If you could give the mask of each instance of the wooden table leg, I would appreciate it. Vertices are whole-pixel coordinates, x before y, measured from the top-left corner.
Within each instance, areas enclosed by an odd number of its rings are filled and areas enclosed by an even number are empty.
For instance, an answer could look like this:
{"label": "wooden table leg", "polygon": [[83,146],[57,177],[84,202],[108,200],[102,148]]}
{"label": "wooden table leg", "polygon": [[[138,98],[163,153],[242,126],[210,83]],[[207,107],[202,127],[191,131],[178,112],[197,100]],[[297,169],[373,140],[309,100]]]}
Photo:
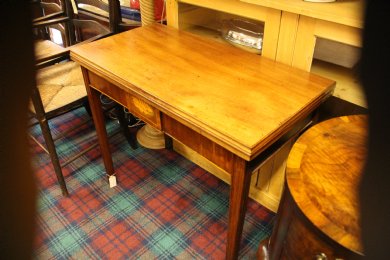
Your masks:
{"label": "wooden table leg", "polygon": [[100,148],[102,154],[103,160],[105,166],[106,172],[110,176],[114,174],[114,170],[113,163],[108,140],[103,111],[100,101],[100,92],[92,88],[86,84],[87,93],[90,106],[97,135]]}
{"label": "wooden table leg", "polygon": [[230,197],[229,208],[227,240],[226,259],[237,259],[239,254],[240,245],[244,221],[247,205],[248,194],[250,185],[251,173],[246,171],[246,161],[238,157],[235,157],[234,168],[231,178]]}

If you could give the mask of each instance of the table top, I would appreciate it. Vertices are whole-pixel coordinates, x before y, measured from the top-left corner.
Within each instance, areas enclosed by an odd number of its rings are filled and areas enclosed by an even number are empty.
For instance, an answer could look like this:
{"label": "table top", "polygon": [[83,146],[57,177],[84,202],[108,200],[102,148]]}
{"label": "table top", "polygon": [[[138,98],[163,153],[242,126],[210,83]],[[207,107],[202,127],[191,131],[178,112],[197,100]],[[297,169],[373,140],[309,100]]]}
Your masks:
{"label": "table top", "polygon": [[366,145],[368,124],[366,115],[357,115],[330,119],[314,126],[304,133],[293,146],[288,159],[286,173],[287,184],[293,198],[297,205],[309,220],[324,233],[333,240],[354,252],[362,254],[363,251],[360,232],[359,185],[362,176],[367,150]]}
{"label": "table top", "polygon": [[155,24],[135,29],[71,49],[71,58],[87,69],[105,78],[122,89],[143,98],[162,112],[184,124],[246,160],[250,160],[270,145],[278,138],[290,130],[293,124],[311,111],[330,95],[334,88],[335,82],[331,80],[281,64],[255,54],[249,53],[230,45],[217,42],[163,25]]}

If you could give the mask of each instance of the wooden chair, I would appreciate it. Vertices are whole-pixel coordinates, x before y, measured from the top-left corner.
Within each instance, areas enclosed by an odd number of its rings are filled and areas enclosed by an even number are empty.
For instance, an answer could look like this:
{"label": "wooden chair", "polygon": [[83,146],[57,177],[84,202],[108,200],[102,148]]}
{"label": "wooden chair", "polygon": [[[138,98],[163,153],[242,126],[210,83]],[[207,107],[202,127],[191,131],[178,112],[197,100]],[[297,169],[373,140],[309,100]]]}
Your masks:
{"label": "wooden chair", "polygon": [[[75,0],[78,8],[78,17],[84,19],[91,19],[97,21],[102,24],[109,27],[112,32],[116,33],[122,31],[132,29],[141,26],[140,17],[136,17],[136,14],[129,16],[128,13],[130,8],[125,7],[120,4],[119,0],[114,0],[110,1],[104,0]],[[113,15],[109,15],[109,12],[113,12]],[[97,5],[100,8],[96,8]],[[132,16],[134,19],[130,19]]]}
{"label": "wooden chair", "polygon": [[[40,0],[34,0],[31,2],[33,5],[32,11],[33,10],[34,23],[38,23],[41,21],[49,20],[50,19],[65,18],[66,16],[65,10],[61,6],[60,4],[53,2],[44,2]],[[54,23],[51,25],[46,27],[42,27],[36,30],[36,34],[37,32],[40,40],[51,40],[50,33],[50,29],[54,29],[58,30],[61,34],[63,39],[65,36],[65,29],[63,23]]]}
{"label": "wooden chair", "polygon": [[[64,47],[59,46],[45,51],[44,53],[36,46],[36,60],[37,74],[36,79],[37,83],[31,94],[30,110],[36,121],[40,125],[46,146],[40,143],[34,138],[49,155],[55,171],[63,195],[67,196],[68,192],[62,171],[62,168],[93,148],[93,146],[75,155],[66,161],[61,162],[57,153],[55,145],[55,141],[74,129],[70,129],[59,136],[53,137],[49,127],[48,120],[83,106],[89,111],[87,96],[82,73],[80,66],[76,63],[70,60],[69,53],[70,48],[77,44],[82,44],[114,34],[114,24],[107,27],[96,21],[92,20],[80,20],[74,12],[71,0],[63,0],[62,5],[55,7],[50,4],[50,8],[54,11],[45,16],[43,16],[34,20],[33,26],[38,31],[37,35],[48,36],[41,32],[51,27],[60,28],[64,37]],[[135,137],[128,132],[127,125],[124,119],[124,111],[118,106],[115,107],[121,126],[127,131],[124,131],[128,142],[135,149],[136,145]],[[116,0],[109,0],[109,16],[112,21],[118,21],[119,17],[116,17],[115,5],[120,3]],[[44,3],[39,3],[43,9],[41,13],[45,14],[45,9],[48,5]],[[37,39],[37,44],[42,43],[44,41],[50,41],[46,38]],[[62,10],[57,10],[59,6]]]}

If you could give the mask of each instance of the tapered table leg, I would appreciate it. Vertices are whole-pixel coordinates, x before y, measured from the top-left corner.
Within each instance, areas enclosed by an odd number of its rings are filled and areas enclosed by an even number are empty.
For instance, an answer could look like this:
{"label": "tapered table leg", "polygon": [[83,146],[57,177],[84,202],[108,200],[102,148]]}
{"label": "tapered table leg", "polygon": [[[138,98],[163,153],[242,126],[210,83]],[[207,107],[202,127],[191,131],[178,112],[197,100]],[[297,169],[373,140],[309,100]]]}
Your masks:
{"label": "tapered table leg", "polygon": [[229,216],[228,223],[227,245],[226,252],[226,259],[237,259],[239,254],[240,245],[244,221],[247,206],[247,202],[249,190],[250,185],[251,173],[246,171],[246,161],[238,157],[235,157],[234,170],[231,177]]}
{"label": "tapered table leg", "polygon": [[114,170],[113,163],[110,150],[109,145],[103,112],[102,107],[100,103],[100,92],[92,88],[87,85],[86,87],[88,95],[88,98],[97,135],[101,153],[102,153],[103,160],[106,171],[106,173],[110,176],[114,174]]}

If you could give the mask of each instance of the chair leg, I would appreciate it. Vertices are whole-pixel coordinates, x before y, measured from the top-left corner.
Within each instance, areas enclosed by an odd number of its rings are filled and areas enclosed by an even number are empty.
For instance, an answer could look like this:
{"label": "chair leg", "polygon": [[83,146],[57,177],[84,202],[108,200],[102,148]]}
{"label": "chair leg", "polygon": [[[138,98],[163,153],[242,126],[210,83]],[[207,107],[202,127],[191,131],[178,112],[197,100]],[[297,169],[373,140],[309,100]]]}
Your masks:
{"label": "chair leg", "polygon": [[125,118],[125,114],[122,106],[118,104],[118,105],[115,106],[115,110],[117,115],[120,126],[125,137],[129,145],[134,149],[138,148],[137,147],[137,144],[135,135],[130,132],[128,128],[128,123],[126,119]]}
{"label": "chair leg", "polygon": [[62,193],[65,197],[69,195],[64,178],[58,156],[52,136],[50,130],[48,123],[48,121],[44,118],[42,119],[38,119],[45,141],[50,157],[58,182],[61,188]]}
{"label": "chair leg", "polygon": [[165,148],[169,150],[173,150],[173,142],[172,138],[165,134],[164,133],[165,144]]}
{"label": "chair leg", "polygon": [[[113,108],[115,109],[115,113],[116,115],[123,133],[128,143],[133,149],[137,149],[137,144],[135,135],[130,132],[128,128],[128,122],[125,117],[125,114],[123,108],[120,104],[114,103],[112,100],[108,99],[114,104]],[[84,104],[84,106],[90,116],[92,116],[91,110],[88,101]],[[103,106],[105,104],[101,101]],[[109,102],[108,104],[105,105],[109,105]]]}
{"label": "chair leg", "polygon": [[92,114],[89,104],[88,100],[85,100],[83,103],[83,105],[86,111],[91,118],[92,118]]}
{"label": "chair leg", "polygon": [[39,123],[45,140],[46,146],[50,156],[52,164],[54,168],[57,179],[61,188],[62,194],[65,196],[69,196],[65,181],[63,176],[61,167],[58,156],[48,122],[45,116],[44,108],[43,107],[41,98],[37,89],[33,88],[31,99],[33,103],[37,119]]}

